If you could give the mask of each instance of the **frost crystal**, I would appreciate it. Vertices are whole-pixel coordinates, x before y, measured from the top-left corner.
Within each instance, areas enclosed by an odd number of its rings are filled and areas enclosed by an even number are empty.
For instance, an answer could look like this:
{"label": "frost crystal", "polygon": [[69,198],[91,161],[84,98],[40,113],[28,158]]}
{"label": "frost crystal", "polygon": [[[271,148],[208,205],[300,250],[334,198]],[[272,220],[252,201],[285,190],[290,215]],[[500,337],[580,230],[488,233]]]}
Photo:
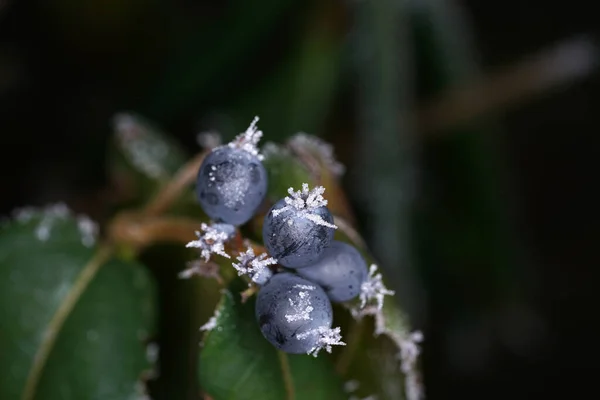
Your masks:
{"label": "frost crystal", "polygon": [[160,160],[164,160],[168,156],[169,150],[167,145],[153,135],[134,116],[127,114],[117,114],[114,118],[114,125],[117,139],[121,148],[127,155],[133,164],[144,173],[151,178],[163,178],[167,176],[167,172],[161,164]]}
{"label": "frost crystal", "polygon": [[307,134],[303,132],[299,132],[290,139],[289,144],[292,148],[298,151],[302,149],[307,149],[317,154],[333,174],[340,176],[344,174],[345,170],[344,165],[338,162],[335,157],[334,154],[333,146],[317,137]]}
{"label": "frost crystal", "polygon": [[[73,216],[72,211],[63,203],[56,203],[40,209],[33,207],[26,207],[15,210],[12,214],[13,218],[19,223],[28,223],[37,216],[42,216],[34,231],[35,236],[38,240],[43,242],[48,241],[55,226],[56,222],[65,220]],[[91,247],[95,244],[98,234],[98,225],[88,217],[83,215],[77,215],[77,227],[81,237],[81,243],[87,247]]]}
{"label": "frost crystal", "polygon": [[232,263],[233,267],[238,271],[238,275],[248,275],[256,284],[264,284],[269,279],[272,273],[268,266],[277,264],[277,260],[272,257],[268,257],[267,253],[263,253],[258,256],[255,256],[253,248],[249,245],[246,252],[242,253],[237,257],[236,257],[239,263]]}
{"label": "frost crystal", "polygon": [[416,365],[420,352],[419,343],[423,341],[423,335],[420,331],[416,331],[409,334],[407,337],[396,340],[400,348],[399,358],[401,362],[401,369],[405,375],[405,382],[406,398],[409,400],[419,400],[423,398],[423,389],[421,383],[419,374]]}
{"label": "frost crystal", "polygon": [[341,341],[340,327],[332,328],[323,327],[319,327],[300,334],[297,334],[296,337],[299,340],[303,340],[310,336],[315,335],[319,335],[315,346],[306,353],[315,357],[317,356],[320,350],[325,349],[329,353],[331,353],[332,345],[345,345],[347,344]]}
{"label": "frost crystal", "polygon": [[219,229],[219,224],[208,225],[204,223],[201,224],[201,230],[205,233],[195,232],[198,239],[190,242],[185,246],[188,247],[199,248],[201,257],[204,258],[205,262],[208,262],[212,253],[220,255],[227,258],[231,258],[224,250],[224,243],[228,240],[230,236],[226,231]]}
{"label": "frost crystal", "polygon": [[89,218],[85,216],[80,216],[77,220],[78,229],[81,235],[81,241],[83,245],[87,247],[91,247],[95,244],[98,233],[98,225]]}
{"label": "frost crystal", "polygon": [[[291,187],[287,190],[290,196],[286,196],[284,199],[286,206],[272,211],[273,217],[276,217],[285,211],[294,209],[293,210],[299,211],[293,215],[305,218],[315,223],[315,224],[325,226],[330,228],[337,229],[337,226],[326,221],[319,215],[315,213],[316,209],[327,205],[327,201],[322,195],[326,189],[320,185],[311,190],[310,191],[307,183],[302,183],[302,190],[300,190],[295,192]],[[291,219],[288,223],[292,223]]]}
{"label": "frost crystal", "polygon": [[263,156],[259,154],[258,150],[257,145],[264,133],[256,128],[256,123],[260,120],[256,116],[246,131],[237,136],[234,140],[227,144],[229,147],[242,150],[247,152],[255,156],[260,160],[263,161]]}
{"label": "frost crystal", "polygon": [[309,295],[305,290],[313,291],[316,288],[312,286],[298,284],[293,287],[300,290],[298,294],[299,299],[295,302],[292,298],[288,299],[291,306],[294,312],[293,314],[286,314],[285,317],[288,322],[292,322],[302,320],[310,320],[310,314],[314,309],[311,304],[309,297]]}
{"label": "frost crystal", "polygon": [[369,275],[366,281],[361,286],[360,300],[361,302],[360,308],[364,308],[367,303],[373,299],[375,299],[377,303],[377,310],[382,310],[385,295],[394,295],[395,292],[386,288],[383,283],[381,274],[375,274],[377,270],[377,265],[372,264],[369,271]]}
{"label": "frost crystal", "polygon": [[217,326],[217,320],[220,315],[220,311],[216,310],[214,315],[203,325],[198,329],[201,331],[209,331],[213,329]]}
{"label": "frost crystal", "polygon": [[212,149],[217,147],[222,144],[222,140],[221,136],[218,132],[214,131],[204,131],[206,132],[201,132],[197,134],[196,139],[198,145],[205,149]]}

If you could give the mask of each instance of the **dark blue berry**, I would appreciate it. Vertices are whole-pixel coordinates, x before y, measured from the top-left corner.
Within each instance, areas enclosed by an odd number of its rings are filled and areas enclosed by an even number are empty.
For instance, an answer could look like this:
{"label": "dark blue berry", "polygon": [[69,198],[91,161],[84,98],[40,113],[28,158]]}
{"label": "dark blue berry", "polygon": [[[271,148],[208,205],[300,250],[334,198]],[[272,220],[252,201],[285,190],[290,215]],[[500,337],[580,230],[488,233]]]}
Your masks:
{"label": "dark blue berry", "polygon": [[291,273],[284,272],[276,274],[261,288],[257,296],[255,314],[263,336],[278,349],[293,354],[307,353],[319,345],[319,330],[330,330],[332,322],[332,309],[330,301],[325,293],[319,286]]}
{"label": "dark blue berry", "polygon": [[[333,239],[334,231],[332,227],[317,223],[307,217],[306,213],[301,212],[292,207],[288,207],[281,213],[274,215],[273,211],[281,209],[288,206],[283,198],[273,206],[265,218],[263,228],[263,241],[270,255],[276,258],[281,265],[291,268],[298,268],[310,265],[317,261],[321,256],[323,252]],[[323,206],[311,210],[310,215],[318,216],[328,224],[333,224],[333,218],[327,207]]]}
{"label": "dark blue berry", "polygon": [[301,276],[321,286],[325,291],[332,302],[344,302],[353,299],[360,293],[362,283],[368,278],[368,271],[366,262],[358,251],[352,246],[343,242],[333,240],[329,247],[325,249],[321,258],[311,266],[297,269],[297,273]]}
{"label": "dark blue berry", "polygon": [[222,146],[214,150],[206,157],[199,170],[197,178],[196,191],[199,202],[206,214],[213,220],[239,226],[250,220],[264,199],[267,188],[267,174],[258,157],[246,151],[226,146]]}

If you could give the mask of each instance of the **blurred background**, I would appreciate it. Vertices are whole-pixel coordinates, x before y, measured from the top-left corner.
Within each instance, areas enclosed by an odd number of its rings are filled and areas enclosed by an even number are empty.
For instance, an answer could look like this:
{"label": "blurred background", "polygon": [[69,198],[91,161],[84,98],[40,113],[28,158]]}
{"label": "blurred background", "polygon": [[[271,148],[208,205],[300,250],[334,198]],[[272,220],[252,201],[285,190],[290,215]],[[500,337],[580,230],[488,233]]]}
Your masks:
{"label": "blurred background", "polygon": [[0,215],[7,215],[14,207],[62,201],[102,222],[109,216],[112,193],[105,162],[114,113],[131,110],[151,120],[182,143],[191,154],[199,150],[197,133],[218,130],[227,140],[246,128],[255,114],[267,140],[281,142],[298,130],[317,135],[334,144],[338,159],[347,167],[343,182],[358,217],[358,223],[415,324],[425,332],[423,366],[428,398],[543,398],[553,395],[578,399],[593,382],[585,373],[596,360],[595,304],[600,304],[592,269],[599,266],[597,246],[600,235],[598,213],[597,174],[600,91],[597,14],[589,1],[552,2],[508,0],[401,0],[241,1],[142,0],[36,1],[0,0],[0,167],[3,179]]}

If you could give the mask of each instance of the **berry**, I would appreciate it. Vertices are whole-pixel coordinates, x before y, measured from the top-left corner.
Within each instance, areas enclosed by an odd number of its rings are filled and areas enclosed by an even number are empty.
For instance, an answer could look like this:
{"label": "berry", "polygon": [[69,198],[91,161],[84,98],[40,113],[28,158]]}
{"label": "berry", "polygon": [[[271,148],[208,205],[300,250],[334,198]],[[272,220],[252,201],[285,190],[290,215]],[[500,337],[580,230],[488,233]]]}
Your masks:
{"label": "berry", "polygon": [[264,221],[263,228],[263,241],[270,255],[276,258],[279,264],[289,268],[301,268],[312,264],[318,260],[327,246],[332,242],[335,227],[333,223],[333,218],[326,206],[327,202],[322,196],[324,187],[317,187],[309,192],[307,184],[303,184],[302,191],[294,192],[291,187],[288,191],[291,195],[278,201],[269,211]]}
{"label": "berry", "polygon": [[304,353],[316,355],[320,349],[324,348],[329,352],[332,344],[344,344],[340,341],[339,328],[331,329],[332,319],[332,309],[331,304],[325,293],[319,286],[291,273],[284,272],[276,274],[262,287],[257,296],[255,308],[255,314],[264,337],[278,349],[288,353],[297,354]]}
{"label": "berry", "polygon": [[352,246],[343,242],[337,241],[332,241],[331,245],[323,251],[323,256],[314,264],[308,267],[300,268],[296,271],[299,275],[321,286],[325,291],[332,302],[344,302],[352,299],[359,295],[361,291],[361,286],[368,276],[367,264],[357,250]]}
{"label": "berry", "polygon": [[248,129],[229,144],[215,148],[211,153],[207,155],[199,170],[197,178],[196,191],[199,202],[206,214],[213,220],[239,226],[250,220],[265,197],[267,189],[267,174],[255,146],[262,135],[261,131],[255,129],[256,118]]}

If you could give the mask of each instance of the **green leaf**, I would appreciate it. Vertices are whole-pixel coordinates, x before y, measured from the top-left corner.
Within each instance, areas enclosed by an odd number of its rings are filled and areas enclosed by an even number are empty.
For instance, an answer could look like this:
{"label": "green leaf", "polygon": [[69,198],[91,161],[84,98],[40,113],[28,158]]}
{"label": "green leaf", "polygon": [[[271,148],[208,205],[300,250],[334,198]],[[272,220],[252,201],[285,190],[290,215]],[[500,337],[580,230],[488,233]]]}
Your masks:
{"label": "green leaf", "polygon": [[[348,309],[359,305],[358,298],[345,305],[334,305],[334,324],[342,327],[343,338],[348,344],[336,356],[336,369],[346,380],[358,383],[358,389],[351,394],[362,397],[375,395],[379,400],[420,399],[423,391],[419,366],[410,360],[403,360],[400,355],[410,344],[413,334],[408,317],[395,297],[386,296],[382,311],[374,315],[367,315],[357,320],[352,317]],[[350,226],[336,230],[335,239],[354,245],[361,253],[369,265],[376,262],[369,252],[359,234]],[[384,276],[384,283],[389,287]]]}
{"label": "green leaf", "polygon": [[268,201],[272,204],[288,195],[288,188],[292,187],[298,190],[303,183],[313,184],[313,179],[308,170],[297,158],[293,157],[289,150],[282,146],[269,142],[264,147],[263,153],[265,157],[263,164],[268,174],[269,183],[267,197]]}
{"label": "green leaf", "polygon": [[227,399],[255,399],[268,400],[293,399],[298,400],[307,399],[345,399],[341,379],[335,374],[333,366],[328,358],[323,356],[316,358],[306,355],[290,355],[279,352],[262,336],[255,318],[255,299],[251,298],[246,303],[242,303],[239,294],[246,286],[242,280],[235,280],[223,296],[221,302],[217,308],[214,328],[206,334],[200,355],[199,378],[202,390],[216,400]]}
{"label": "green leaf", "polygon": [[133,398],[141,396],[145,390],[143,379],[148,379],[156,349],[146,347],[153,334],[155,315],[155,295],[153,283],[142,266],[136,263],[113,259],[107,249],[95,245],[95,231],[93,223],[84,217],[75,218],[65,206],[57,205],[43,210],[25,209],[18,212],[13,220],[0,227],[0,329],[0,357],[7,368],[6,373],[0,374],[0,399],[78,399]]}
{"label": "green leaf", "polygon": [[122,203],[139,204],[146,199],[169,180],[187,160],[187,156],[179,144],[147,120],[135,114],[127,113],[121,113],[114,116],[114,139],[109,154],[108,169],[114,185],[122,198]]}

